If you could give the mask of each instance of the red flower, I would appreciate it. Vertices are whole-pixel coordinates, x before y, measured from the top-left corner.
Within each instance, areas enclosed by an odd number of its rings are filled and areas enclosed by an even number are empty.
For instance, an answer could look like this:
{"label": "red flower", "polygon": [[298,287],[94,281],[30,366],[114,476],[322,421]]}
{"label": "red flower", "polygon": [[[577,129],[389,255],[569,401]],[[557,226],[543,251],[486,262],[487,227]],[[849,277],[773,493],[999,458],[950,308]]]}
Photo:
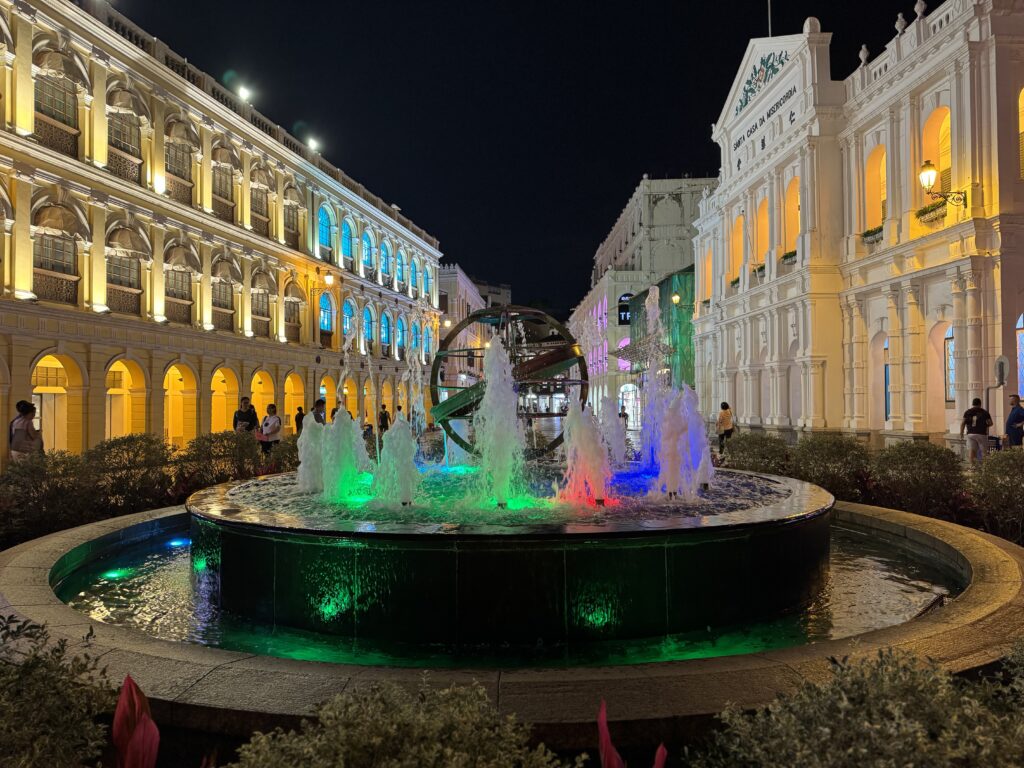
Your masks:
{"label": "red flower", "polygon": [[131,677],[126,675],[114,714],[112,738],[118,754],[117,765],[121,768],[154,768],[159,746],[159,731],[152,718],[147,698]]}
{"label": "red flower", "polygon": [[[600,768],[626,768],[625,763],[613,745],[608,727],[606,703],[602,698],[598,714]],[[659,744],[655,757],[653,768],[664,768],[668,753],[663,744]]]}

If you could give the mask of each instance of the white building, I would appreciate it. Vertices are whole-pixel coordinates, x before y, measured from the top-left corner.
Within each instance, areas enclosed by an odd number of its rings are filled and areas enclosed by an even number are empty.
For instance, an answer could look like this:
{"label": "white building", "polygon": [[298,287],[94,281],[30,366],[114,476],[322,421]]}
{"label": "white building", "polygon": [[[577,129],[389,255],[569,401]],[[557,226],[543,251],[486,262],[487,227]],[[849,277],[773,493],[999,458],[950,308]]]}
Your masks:
{"label": "white building", "polygon": [[[443,312],[441,329],[442,339],[470,314],[487,306],[474,281],[456,264],[440,265],[438,275],[440,308]],[[451,347],[460,350],[480,350],[475,354],[461,353],[449,356],[442,365],[445,375],[444,380],[446,384],[462,387],[470,386],[479,380],[482,367],[482,359],[485,340],[483,327],[478,323],[474,323],[461,331]]]}
{"label": "white building", "polygon": [[483,298],[487,307],[496,306],[507,305],[512,303],[512,292],[511,285],[507,283],[490,283],[475,278],[471,278],[479,293]]}
{"label": "white building", "polygon": [[666,179],[652,180],[645,174],[608,235],[595,252],[590,291],[572,312],[568,325],[584,348],[590,382],[590,401],[597,410],[604,396],[610,396],[627,409],[630,426],[639,425],[639,401],[636,383],[630,373],[630,364],[610,354],[630,343],[629,299],[671,273],[693,266],[692,239],[696,232],[693,224],[704,189],[715,187],[716,180],[705,178]]}
{"label": "white building", "polygon": [[[810,17],[801,34],[752,40],[712,133],[722,155],[720,185],[702,201],[695,248],[698,299],[695,322],[696,383],[710,421],[722,399],[731,403],[741,425],[794,435],[805,430],[845,430],[884,444],[899,439],[935,439],[955,445],[960,416],[975,396],[985,399],[998,355],[1018,359],[1024,284],[1018,238],[1024,210],[1024,124],[1020,119],[1024,93],[1024,14],[1011,2],[949,0],[928,14],[919,0],[915,20],[897,22],[898,34],[874,60],[862,49],[862,66],[843,81],[830,80],[830,36]],[[1017,366],[1012,364],[1006,389],[993,395],[990,406],[1000,434],[1006,394],[1020,387]],[[966,200],[934,198],[924,191],[918,175],[927,160],[936,168],[935,191],[966,194]]]}

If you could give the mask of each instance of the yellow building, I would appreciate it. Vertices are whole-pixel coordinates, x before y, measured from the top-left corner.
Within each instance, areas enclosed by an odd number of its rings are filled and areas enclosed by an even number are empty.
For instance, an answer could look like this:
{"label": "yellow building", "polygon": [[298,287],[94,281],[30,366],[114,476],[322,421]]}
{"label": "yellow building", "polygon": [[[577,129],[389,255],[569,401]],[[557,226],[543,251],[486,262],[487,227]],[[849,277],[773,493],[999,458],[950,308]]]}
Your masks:
{"label": "yellow building", "polygon": [[[201,432],[228,429],[240,396],[251,396],[261,417],[268,403],[276,403],[290,433],[298,405],[308,410],[319,396],[364,420],[385,404],[410,410],[409,365],[414,356],[427,363],[438,339],[437,240],[103,2],[51,0],[0,2],[0,46],[6,66],[0,81],[0,214],[3,218],[3,295],[0,299],[0,409],[12,419],[16,400],[35,400],[46,449],[82,450],[106,438],[148,430],[179,446]],[[5,429],[0,457],[7,457]]]}

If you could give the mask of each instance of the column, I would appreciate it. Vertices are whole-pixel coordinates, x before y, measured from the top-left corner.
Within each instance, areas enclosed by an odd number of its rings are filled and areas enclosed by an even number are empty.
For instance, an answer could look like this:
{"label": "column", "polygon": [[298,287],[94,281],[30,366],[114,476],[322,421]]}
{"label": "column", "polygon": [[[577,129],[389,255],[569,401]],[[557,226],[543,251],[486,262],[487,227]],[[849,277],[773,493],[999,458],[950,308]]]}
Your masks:
{"label": "column", "polygon": [[933,163],[938,162],[936,158],[922,158],[922,129],[920,111],[920,97],[911,94],[904,102],[904,123],[906,127],[906,133],[904,137],[906,149],[906,165],[909,173],[902,176],[904,195],[902,201],[903,224],[905,237],[910,235],[917,223],[915,212],[923,203],[923,195],[918,178],[918,170],[925,159],[931,159]]}
{"label": "column", "polygon": [[[107,209],[106,202],[94,198],[89,200],[89,215],[91,235],[91,243],[89,247],[87,269],[88,275],[85,285],[84,304],[100,314],[109,311],[106,301],[106,282],[107,261],[105,239]],[[86,272],[79,273],[85,278]]]}
{"label": "column", "polygon": [[274,176],[276,187],[276,192],[275,201],[272,207],[271,230],[271,236],[276,239],[279,243],[284,244],[285,240],[284,227],[285,183],[285,177],[280,167],[274,171]]}
{"label": "column", "polygon": [[923,325],[924,320],[920,302],[920,287],[913,284],[904,284],[904,337],[905,341],[904,354],[905,430],[912,432],[924,432],[924,417],[923,410],[925,381]]}
{"label": "column", "polygon": [[852,337],[853,331],[852,310],[847,301],[842,301],[841,305],[843,332],[843,380],[844,384],[843,393],[844,401],[842,425],[844,429],[851,427],[851,416],[854,410],[853,400],[854,396],[854,354]]}
{"label": "column", "polygon": [[967,327],[966,331],[968,372],[968,399],[982,397],[984,385],[983,356],[983,324],[981,295],[981,273],[975,269],[964,273],[964,281],[966,292],[966,315]]}
{"label": "column", "polygon": [[285,323],[285,284],[288,279],[288,271],[281,269],[278,270],[277,281],[278,291],[276,299],[277,304],[276,310],[273,314],[275,329],[272,330],[272,337],[276,330],[276,338],[281,342],[287,342]]}
{"label": "column", "polygon": [[93,54],[89,61],[91,85],[91,105],[88,111],[88,120],[80,122],[84,134],[80,143],[86,160],[90,161],[97,167],[106,167],[108,160],[108,127],[106,111],[106,91],[108,70],[106,61]]}
{"label": "column", "polygon": [[950,288],[953,304],[953,325],[954,333],[955,383],[956,413],[961,414],[968,409],[970,400],[968,387],[967,330],[967,315],[965,290],[965,282],[958,274],[951,282]]}
{"label": "column", "polygon": [[[310,343],[318,349],[321,345],[319,317],[319,303],[323,290],[318,284],[311,284],[308,293],[310,300],[309,310],[306,314],[306,320],[304,327],[308,326],[310,330],[308,336]],[[341,333],[342,313],[339,308],[337,323],[337,333]]]}
{"label": "column", "polygon": [[802,426],[818,429],[826,427],[826,423],[824,411],[825,395],[825,371],[826,359],[816,358],[804,362],[803,366],[804,374],[804,383],[806,395],[803,406],[805,415],[802,421]]}
{"label": "column", "polygon": [[211,385],[213,373],[216,369],[218,363],[203,356],[198,362],[197,401],[199,413],[198,417],[197,434],[209,434],[212,430],[212,412],[213,402]]}
{"label": "column", "polygon": [[891,286],[886,293],[888,309],[888,330],[889,352],[888,358],[890,375],[890,422],[894,426],[903,424],[903,347],[902,326],[900,316],[899,289],[895,286]]}
{"label": "column", "polygon": [[899,114],[897,108],[890,108],[888,114],[888,142],[886,146],[886,197],[886,219],[882,222],[884,229],[883,244],[895,244],[899,239],[899,228],[901,217],[901,187],[907,175],[902,164],[902,158],[903,154],[900,139],[900,127]]}
{"label": "column", "polygon": [[10,288],[16,299],[31,300],[37,299],[33,289],[33,245],[31,225],[31,200],[34,180],[30,169],[16,169],[10,181],[10,196],[14,212],[14,221],[12,229],[12,242]]}
{"label": "column", "polygon": [[196,324],[203,329],[209,331],[214,329],[213,318],[212,293],[212,253],[213,245],[211,241],[203,240],[200,244],[201,273],[198,277],[197,283],[199,288],[198,297],[194,300],[198,306]]}
{"label": "column", "polygon": [[32,69],[32,51],[33,23],[35,19],[35,11],[30,6],[14,4],[11,11],[12,35],[14,42],[14,57],[12,79],[12,119],[15,131],[20,135],[27,136],[34,133],[34,81]]}
{"label": "column", "polygon": [[201,156],[199,164],[198,184],[199,190],[197,199],[200,207],[208,213],[212,213],[212,155],[213,123],[205,118],[200,127]]}
{"label": "column", "polygon": [[150,267],[150,277],[147,288],[148,300],[147,304],[149,318],[157,322],[166,322],[165,305],[164,247],[165,233],[163,227],[164,219],[154,221],[150,229],[150,238],[152,246],[152,261]]}
{"label": "column", "polygon": [[240,152],[241,158],[241,173],[240,194],[237,198],[238,202],[236,209],[236,223],[248,230],[251,230],[251,185],[252,145],[244,141]]}
{"label": "column", "polygon": [[149,183],[154,192],[163,195],[166,190],[166,163],[164,127],[165,107],[163,99],[155,93],[150,100],[152,138],[150,144],[150,150],[148,160],[148,173]]}
{"label": "column", "polygon": [[240,320],[240,331],[247,337],[252,337],[251,294],[252,258],[250,254],[243,254],[241,258],[242,283],[240,287],[240,300],[238,304],[238,312]]}
{"label": "column", "polygon": [[867,364],[866,360],[867,342],[867,328],[864,312],[863,301],[851,297],[850,302],[852,334],[853,394],[853,408],[850,426],[855,429],[865,429],[867,425]]}

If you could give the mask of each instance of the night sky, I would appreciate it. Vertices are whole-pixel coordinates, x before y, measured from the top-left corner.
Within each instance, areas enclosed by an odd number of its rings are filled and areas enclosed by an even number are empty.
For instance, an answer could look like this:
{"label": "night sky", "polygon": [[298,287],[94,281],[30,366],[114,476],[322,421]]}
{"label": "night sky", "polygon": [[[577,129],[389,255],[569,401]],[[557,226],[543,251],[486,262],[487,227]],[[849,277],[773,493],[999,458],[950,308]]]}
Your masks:
{"label": "night sky", "polygon": [[[326,158],[439,238],[445,259],[486,280],[512,282],[514,301],[545,306],[563,318],[587,291],[593,255],[645,171],[653,177],[718,175],[719,155],[710,138],[710,124],[718,118],[749,38],[767,35],[767,2],[648,1],[644,2],[446,2],[439,0],[340,2],[189,0],[116,0],[115,7],[194,64],[234,88],[242,82],[254,91],[253,104],[300,139],[315,135]],[[831,33],[833,77],[844,78],[858,66],[857,52],[864,41],[876,55],[893,36],[896,13],[913,20],[912,1],[846,3],[774,0],[773,34],[798,34],[807,15],[816,15]]]}

